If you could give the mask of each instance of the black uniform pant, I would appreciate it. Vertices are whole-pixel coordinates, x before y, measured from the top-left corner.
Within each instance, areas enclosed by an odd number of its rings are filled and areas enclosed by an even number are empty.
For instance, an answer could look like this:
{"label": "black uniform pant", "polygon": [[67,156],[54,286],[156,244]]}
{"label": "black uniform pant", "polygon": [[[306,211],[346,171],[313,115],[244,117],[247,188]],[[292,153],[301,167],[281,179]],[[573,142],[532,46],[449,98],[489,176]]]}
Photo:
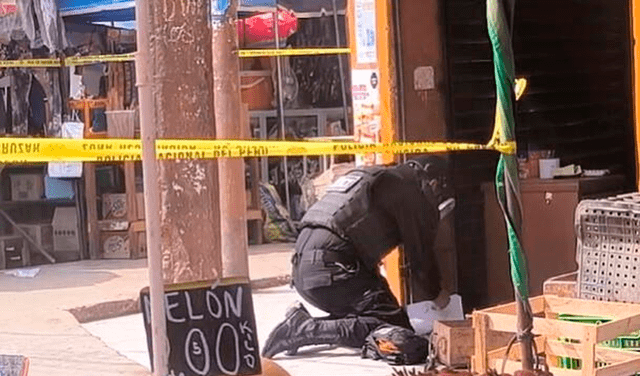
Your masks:
{"label": "black uniform pant", "polygon": [[293,284],[300,295],[312,305],[330,314],[329,318],[325,319],[330,326],[334,327],[339,337],[339,345],[354,347],[361,347],[369,333],[381,325],[387,323],[412,329],[407,315],[391,292],[385,279],[381,277],[375,267],[367,267],[360,261],[352,245],[325,228],[304,228],[300,234],[296,243],[296,253],[293,258]]}

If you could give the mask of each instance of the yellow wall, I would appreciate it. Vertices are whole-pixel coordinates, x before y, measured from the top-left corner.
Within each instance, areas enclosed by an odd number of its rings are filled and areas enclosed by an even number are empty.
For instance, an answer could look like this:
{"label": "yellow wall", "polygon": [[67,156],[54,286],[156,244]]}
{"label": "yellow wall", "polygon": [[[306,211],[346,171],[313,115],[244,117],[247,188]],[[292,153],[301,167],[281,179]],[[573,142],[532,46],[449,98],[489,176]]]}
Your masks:
{"label": "yellow wall", "polygon": [[[377,138],[378,142],[388,143],[397,140],[396,122],[397,116],[396,102],[397,88],[396,83],[392,25],[391,0],[375,0],[376,16],[376,31],[377,63],[358,64],[357,55],[355,21],[354,17],[356,0],[350,0],[347,15],[347,19],[349,31],[349,40],[351,48],[351,70],[364,70],[371,69],[378,70],[380,76],[378,89],[380,100],[379,108],[380,128]],[[383,262],[388,282],[394,294],[400,302],[404,304],[404,298],[402,294],[402,282],[400,270],[400,251],[396,248]],[[374,159],[378,163],[386,164],[394,162],[395,156],[391,154],[384,154]],[[358,134],[357,108],[354,104],[354,127],[356,135]],[[357,136],[355,141],[360,141]]]}

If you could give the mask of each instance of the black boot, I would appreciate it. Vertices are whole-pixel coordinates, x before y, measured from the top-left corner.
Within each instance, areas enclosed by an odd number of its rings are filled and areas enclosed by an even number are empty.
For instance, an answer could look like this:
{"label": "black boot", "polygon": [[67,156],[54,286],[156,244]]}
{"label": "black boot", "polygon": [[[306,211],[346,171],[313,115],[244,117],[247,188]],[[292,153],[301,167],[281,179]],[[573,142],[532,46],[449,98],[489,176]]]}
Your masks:
{"label": "black boot", "polygon": [[369,332],[382,323],[377,318],[360,318],[356,317],[337,319],[323,319],[313,318],[299,302],[287,311],[286,319],[273,330],[266,342],[261,355],[266,358],[271,358],[277,354],[284,352],[295,354],[299,347],[315,345],[334,345],[355,348],[361,348]]}
{"label": "black boot", "polygon": [[300,302],[296,302],[292,306],[288,308],[285,316],[285,320],[273,329],[266,342],[261,355],[266,358],[271,358],[275,355],[286,350],[287,355],[295,355],[297,351],[297,347],[289,346],[288,342],[293,335],[304,322],[312,319],[312,317],[306,309]]}
{"label": "black boot", "polygon": [[[288,318],[294,315],[298,316],[297,320],[301,320],[304,322],[313,318],[305,307],[300,302],[296,302],[290,307],[289,307],[286,313],[286,317]],[[284,353],[289,356],[296,356],[298,348],[296,346],[295,348],[290,348]]]}

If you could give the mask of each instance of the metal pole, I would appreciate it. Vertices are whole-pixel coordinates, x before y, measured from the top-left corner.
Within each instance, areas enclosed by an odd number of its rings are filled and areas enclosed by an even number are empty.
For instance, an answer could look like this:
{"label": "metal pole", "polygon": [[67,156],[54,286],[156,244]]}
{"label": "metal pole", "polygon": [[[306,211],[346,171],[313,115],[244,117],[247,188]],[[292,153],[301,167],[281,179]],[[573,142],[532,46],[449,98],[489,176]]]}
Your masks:
{"label": "metal pole", "polygon": [[153,28],[151,5],[153,0],[136,0],[137,40],[136,72],[140,106],[140,123],[143,148],[143,175],[145,191],[145,201],[146,235],[148,254],[148,267],[150,291],[151,319],[153,362],[152,367],[155,376],[164,376],[168,374],[168,364],[169,348],[166,330],[166,320],[164,306],[164,294],[159,214],[160,210],[158,183],[158,168],[155,153],[155,144],[156,134],[152,84],[150,80],[154,67],[151,57],[151,35]]}
{"label": "metal pole", "polygon": [[[240,92],[239,60],[235,52],[238,48],[238,39],[235,21],[238,7],[238,0],[228,1],[212,0],[212,38],[214,85],[214,96],[217,139],[242,139],[248,132],[245,122],[238,120],[243,119]],[[245,167],[243,158],[223,158],[218,160],[219,174],[220,200],[219,208],[221,216],[220,222],[221,232],[222,273],[224,277],[249,277],[247,247],[248,249],[246,213]],[[225,10],[223,2],[228,6]]]}
{"label": "metal pole", "polygon": [[[400,0],[394,0],[393,6],[394,8],[394,14],[395,32],[396,36],[395,40],[396,54],[396,58],[398,70],[397,72],[398,78],[399,117],[399,121],[401,126],[402,137],[402,141],[406,142],[407,138],[406,129],[406,117],[405,96],[404,89],[405,91],[403,56],[402,57],[403,49],[400,18]],[[402,158],[405,163],[407,159],[407,155],[403,153]]]}
{"label": "metal pole", "polygon": [[[341,90],[343,105],[343,113],[345,124],[345,132],[349,134],[349,124],[348,107],[346,95],[345,79],[344,72],[343,59],[342,55],[338,54],[337,57],[339,66],[340,78]],[[336,0],[332,0],[333,14],[334,23],[336,38],[336,47],[341,47],[341,43],[339,26],[337,10]]]}
{"label": "metal pole", "polygon": [[[286,133],[283,98],[282,87],[282,64],[280,56],[276,56],[276,63],[278,83],[278,108],[281,130],[281,136],[282,140],[286,140]],[[284,163],[284,172],[285,186],[286,204],[287,210],[291,215],[291,209],[289,193],[288,164],[288,160],[286,156],[283,157]],[[274,13],[274,20],[275,42],[276,50],[280,50],[279,41],[279,23],[278,10],[277,7]]]}
{"label": "metal pole", "polygon": [[[512,268],[512,278],[516,297],[517,331],[517,337],[520,342],[522,363],[523,369],[528,371],[533,370],[536,355],[533,351],[533,315],[529,301],[528,278],[526,255],[522,247],[522,211],[516,159],[514,155],[502,154],[499,160],[496,181],[498,198],[507,223],[510,256]],[[487,0],[487,19],[489,35],[493,48],[494,72],[496,79],[496,123],[500,128],[500,142],[515,142],[516,115],[515,110],[515,69],[514,65],[515,61],[512,42],[514,20],[515,0]]]}

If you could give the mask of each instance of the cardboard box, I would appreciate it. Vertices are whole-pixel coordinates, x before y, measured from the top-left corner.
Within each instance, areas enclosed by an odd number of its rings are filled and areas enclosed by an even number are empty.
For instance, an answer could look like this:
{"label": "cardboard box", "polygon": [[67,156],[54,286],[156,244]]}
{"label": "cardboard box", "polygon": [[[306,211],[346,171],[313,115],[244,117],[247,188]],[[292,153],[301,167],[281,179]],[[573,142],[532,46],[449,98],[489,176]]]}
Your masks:
{"label": "cardboard box", "polygon": [[[43,248],[49,253],[53,253],[54,249],[53,232],[53,227],[51,223],[39,223],[35,224],[18,224],[18,227],[24,231],[33,239]],[[37,252],[32,245],[28,244],[28,245],[32,251]]]}
{"label": "cardboard box", "polygon": [[100,241],[102,253],[102,258],[107,259],[131,259],[131,253],[129,237],[129,233],[126,231],[121,232],[102,232],[100,235]]}
{"label": "cardboard box", "polygon": [[11,195],[12,201],[41,200],[44,194],[44,184],[43,175],[39,174],[10,174],[11,186]]}
{"label": "cardboard box", "polygon": [[[441,321],[435,321],[433,326],[432,341],[437,353],[438,361],[447,366],[452,368],[461,367],[465,367],[469,365],[474,351],[474,332],[471,319],[465,320]],[[507,345],[513,334],[501,332],[493,332],[488,338],[487,348],[493,350]]]}
{"label": "cardboard box", "polygon": [[65,252],[72,251],[77,252],[79,258],[80,244],[78,230],[78,219],[76,213],[76,209],[73,207],[59,207],[55,209],[52,223],[53,231],[53,236],[54,252]]}
{"label": "cardboard box", "polygon": [[9,236],[0,236],[0,269],[11,268],[17,268],[29,265],[30,263],[30,256],[24,240],[20,235],[11,235]]}
{"label": "cardboard box", "polygon": [[102,197],[102,211],[103,219],[127,219],[127,203],[126,194],[104,194]]}

